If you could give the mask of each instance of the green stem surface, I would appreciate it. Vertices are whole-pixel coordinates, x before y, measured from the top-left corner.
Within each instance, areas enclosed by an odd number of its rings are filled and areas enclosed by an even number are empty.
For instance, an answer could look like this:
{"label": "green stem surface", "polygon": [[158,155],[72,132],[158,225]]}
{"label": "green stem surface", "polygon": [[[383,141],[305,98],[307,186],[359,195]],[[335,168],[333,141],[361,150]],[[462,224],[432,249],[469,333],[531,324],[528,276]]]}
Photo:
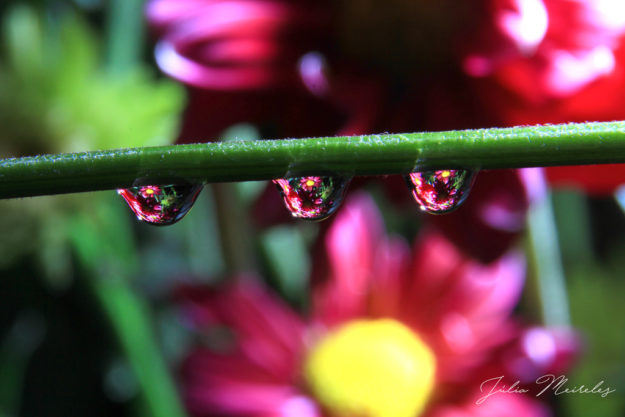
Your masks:
{"label": "green stem surface", "polygon": [[325,175],[335,173],[346,175],[367,175],[404,174],[416,170],[465,168],[470,169],[487,169],[563,165],[614,163],[625,162],[625,122],[589,123],[422,133],[390,134],[286,140],[250,141],[182,145],[99,151],[0,160],[0,198],[7,198],[99,190],[128,187],[140,181],[144,183],[207,182],[221,182],[270,179],[306,175]]}

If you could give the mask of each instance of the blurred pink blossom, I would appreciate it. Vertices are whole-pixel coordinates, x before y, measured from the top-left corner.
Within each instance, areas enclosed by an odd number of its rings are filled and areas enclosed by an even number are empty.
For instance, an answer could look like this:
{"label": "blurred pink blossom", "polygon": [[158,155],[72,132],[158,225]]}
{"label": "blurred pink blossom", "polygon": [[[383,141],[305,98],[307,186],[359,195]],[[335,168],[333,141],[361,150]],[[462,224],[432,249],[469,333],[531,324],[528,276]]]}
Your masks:
{"label": "blurred pink blossom", "polygon": [[564,98],[576,93],[594,81],[614,71],[616,58],[615,52],[625,31],[625,6],[620,0],[490,0],[491,18],[483,28],[480,39],[484,41],[474,45],[475,52],[468,54],[464,61],[464,68],[470,75],[479,76],[495,74],[500,82],[528,100],[535,102],[552,98]]}
{"label": "blurred pink blossom", "polygon": [[[372,322],[382,319],[400,323],[421,340],[434,355],[436,366],[433,389],[421,414],[425,416],[549,416],[549,411],[531,395],[498,395],[479,405],[474,402],[481,396],[480,383],[486,379],[501,375],[510,381],[520,380],[525,383],[547,372],[563,372],[578,348],[577,339],[567,330],[522,327],[511,318],[523,284],[524,266],[522,256],[513,252],[486,266],[466,258],[446,239],[432,230],[424,232],[412,250],[403,239],[385,234],[381,219],[372,201],[362,193],[351,197],[326,234],[323,254],[317,261],[311,310],[306,319],[251,279],[241,279],[236,283],[217,290],[185,286],[179,293],[186,316],[207,336],[226,325],[232,333],[229,342],[194,349],[182,366],[183,391],[189,410],[196,416],[324,416],[338,415],[320,399],[303,369],[307,359],[326,337],[355,322]],[[376,361],[392,361],[392,357],[377,357]],[[353,346],[355,355],[359,346]]]}
{"label": "blurred pink blossom", "polygon": [[[182,143],[216,139],[226,127],[242,122],[256,124],[264,136],[276,138],[454,129],[625,118],[625,49],[621,48],[625,24],[620,0],[482,0],[465,7],[454,2],[385,1],[231,0],[151,0],[145,12],[157,38],[156,59],[163,71],[189,86],[189,100],[178,141]],[[512,171],[478,175],[474,192],[458,212],[429,220],[466,252],[485,262],[495,259],[509,247],[523,227],[523,219],[528,203],[520,177]],[[622,168],[547,168],[547,177],[556,184],[580,184],[597,193],[610,192],[623,181]],[[289,219],[274,188],[269,188],[258,204],[276,210],[262,210],[263,216],[256,215],[261,225]],[[400,182],[387,182],[390,196],[408,195]]]}

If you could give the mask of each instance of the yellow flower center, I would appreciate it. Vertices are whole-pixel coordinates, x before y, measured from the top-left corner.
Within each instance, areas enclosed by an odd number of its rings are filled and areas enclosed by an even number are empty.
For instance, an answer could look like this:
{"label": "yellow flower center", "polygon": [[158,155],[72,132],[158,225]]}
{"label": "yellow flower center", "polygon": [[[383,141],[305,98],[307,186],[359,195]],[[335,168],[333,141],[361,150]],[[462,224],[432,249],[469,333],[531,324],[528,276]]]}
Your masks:
{"label": "yellow flower center", "polygon": [[350,322],[325,337],[311,350],[305,364],[305,376],[310,388],[320,403],[324,405],[333,416],[340,417],[351,416],[374,417],[415,417],[423,410],[433,386],[435,370],[435,358],[431,351],[412,330],[397,321],[389,319],[361,320]]}

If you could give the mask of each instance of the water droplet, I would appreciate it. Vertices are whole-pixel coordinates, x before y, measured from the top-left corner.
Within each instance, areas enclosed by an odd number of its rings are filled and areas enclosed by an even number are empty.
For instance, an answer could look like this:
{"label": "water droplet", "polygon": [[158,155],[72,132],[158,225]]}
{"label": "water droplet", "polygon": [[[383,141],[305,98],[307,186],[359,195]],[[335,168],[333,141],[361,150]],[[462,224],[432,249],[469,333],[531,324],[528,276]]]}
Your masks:
{"label": "water droplet", "polygon": [[442,214],[450,212],[459,207],[467,198],[475,177],[475,172],[466,170],[436,170],[430,171],[414,172],[404,177],[405,178],[414,198],[419,205],[420,209],[431,214]]}
{"label": "water droplet", "polygon": [[311,220],[322,220],[330,216],[339,206],[343,199],[346,188],[350,181],[350,178],[335,176],[307,176],[273,180],[282,194],[286,207],[291,213],[293,217]]}
{"label": "water droplet", "polygon": [[170,225],[182,219],[189,211],[203,187],[201,184],[189,185],[149,185],[137,186],[126,189],[120,189],[116,192],[123,197],[137,217],[140,220],[153,225]]}

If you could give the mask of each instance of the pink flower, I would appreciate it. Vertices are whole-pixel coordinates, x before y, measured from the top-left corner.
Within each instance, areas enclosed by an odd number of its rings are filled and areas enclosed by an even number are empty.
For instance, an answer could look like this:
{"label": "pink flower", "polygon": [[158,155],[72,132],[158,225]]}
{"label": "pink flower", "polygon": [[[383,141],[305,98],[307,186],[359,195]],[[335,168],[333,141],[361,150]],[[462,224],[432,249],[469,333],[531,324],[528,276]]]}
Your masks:
{"label": "pink flower", "polygon": [[198,88],[220,90],[246,90],[279,86],[284,87],[296,82],[296,74],[288,63],[295,58],[292,54],[297,51],[305,51],[306,39],[310,37],[311,29],[315,30],[327,20],[327,15],[320,12],[319,2],[307,1],[196,0],[154,0],[148,5],[147,14],[155,30],[164,35],[156,47],[157,62],[163,71],[187,84]]}
{"label": "pink flower", "polygon": [[[410,2],[339,2],[279,0],[152,0],[147,7],[147,17],[159,40],[155,54],[161,70],[189,86],[189,102],[184,115],[178,143],[217,139],[225,128],[244,121],[258,126],[263,136],[273,138],[433,130],[625,118],[625,103],[621,92],[625,83],[625,57],[620,46],[625,26],[618,0],[482,0],[452,10],[444,3]],[[452,215],[429,219],[464,251],[486,262],[496,258],[509,247],[521,230],[527,203],[519,176],[510,172],[479,175],[475,188],[462,209]],[[611,191],[624,180],[619,173],[574,168],[548,176],[559,183],[570,181],[599,192]],[[290,218],[272,185],[259,203],[265,208],[275,205],[275,210],[262,210],[258,223],[269,224]],[[401,190],[389,192],[408,196],[400,181]],[[470,225],[475,234],[457,224]],[[483,213],[499,213],[491,219]]]}
{"label": "pink flower", "polygon": [[297,60],[317,45],[320,31],[329,24],[330,17],[326,12],[327,3],[306,0],[153,0],[147,4],[146,15],[153,30],[159,39],[155,51],[157,63],[163,72],[189,86],[190,97],[178,142],[182,143],[203,140],[216,140],[224,129],[238,122],[255,123],[259,125],[270,123],[280,128],[275,137],[305,137],[314,129],[334,130],[338,123],[338,117],[333,109],[324,109],[307,91],[297,70]]}
{"label": "pink flower", "polygon": [[[217,290],[188,287],[181,290],[187,313],[206,335],[209,346],[197,348],[186,359],[182,368],[183,391],[189,410],[196,416],[328,416],[361,415],[370,417],[491,415],[496,416],[548,416],[547,410],[531,396],[507,394],[497,395],[478,405],[481,381],[501,375],[511,381],[519,379],[523,384],[547,371],[560,370],[577,346],[569,334],[542,328],[524,329],[510,318],[522,287],[524,270],[522,257],[513,252],[489,265],[483,265],[466,258],[442,236],[432,231],[423,234],[412,251],[403,239],[386,235],[374,204],[365,194],[351,197],[325,236],[325,253],[316,264],[311,311],[308,318],[304,318],[252,280],[243,278],[236,284]],[[224,325],[232,332],[229,338],[210,338]]]}

